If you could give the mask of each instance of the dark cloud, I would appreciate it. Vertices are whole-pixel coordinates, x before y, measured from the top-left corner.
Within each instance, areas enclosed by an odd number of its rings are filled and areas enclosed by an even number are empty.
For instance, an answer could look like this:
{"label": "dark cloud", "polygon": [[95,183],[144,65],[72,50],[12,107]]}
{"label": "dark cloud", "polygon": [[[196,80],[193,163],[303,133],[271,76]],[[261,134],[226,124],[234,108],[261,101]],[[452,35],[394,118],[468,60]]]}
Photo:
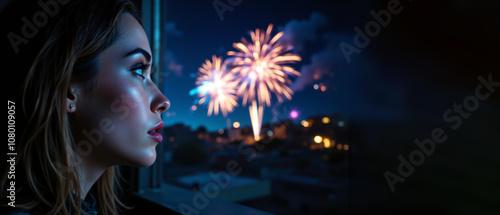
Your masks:
{"label": "dark cloud", "polygon": [[316,31],[321,27],[327,24],[328,20],[326,16],[317,12],[313,12],[310,16],[309,20],[292,20],[287,23],[284,27],[279,27],[280,31],[284,31],[284,35],[280,40],[280,42],[284,42],[290,44],[294,46],[295,52],[301,52],[303,49],[304,42],[311,40],[316,40],[317,38]]}
{"label": "dark cloud", "polygon": [[[298,71],[302,74],[295,79],[290,87],[296,95],[305,90],[312,90],[314,84],[326,87],[326,92],[321,92],[328,94],[328,98],[335,101],[335,105],[331,108],[342,114],[361,116],[380,117],[384,118],[402,115],[399,108],[402,106],[402,94],[397,91],[401,88],[397,83],[393,83],[381,74],[378,70],[377,63],[373,61],[369,55],[358,56],[358,63],[348,64],[339,46],[342,41],[351,41],[354,35],[335,32],[330,29],[322,29],[321,27],[327,24],[329,20],[320,13],[312,13],[309,20],[293,20],[287,23],[283,29],[285,33],[283,37],[286,42],[290,43],[299,48],[303,63]],[[272,109],[279,109],[281,104],[276,104]]]}
{"label": "dark cloud", "polygon": [[165,25],[165,31],[167,35],[178,36],[183,36],[184,32],[178,29],[177,28],[177,24],[174,22],[167,22]]}
{"label": "dark cloud", "polygon": [[173,52],[169,50],[165,50],[164,57],[164,62],[166,66],[166,71],[171,72],[178,76],[182,76],[183,65],[179,63]]}
{"label": "dark cloud", "polygon": [[[164,55],[165,71],[168,73],[172,72],[176,75],[180,77],[182,76],[183,65],[179,63],[179,62],[173,52],[170,50],[165,49]],[[180,37],[184,35],[184,32],[178,29],[177,28],[177,24],[174,22],[167,22],[164,26],[166,35],[170,35],[176,37]]]}
{"label": "dark cloud", "polygon": [[310,54],[310,59],[303,59],[303,61],[310,62],[309,64],[304,64],[300,70],[301,76],[297,78],[291,88],[295,92],[301,91],[307,86],[324,77],[333,77],[334,68],[338,67],[338,64],[342,64],[343,57],[337,45],[341,38],[346,38],[346,36],[329,33],[321,35],[321,39],[317,39],[320,37],[320,29],[326,25],[329,21],[326,16],[318,12],[313,12],[310,16],[308,20],[290,20],[284,27],[280,28],[284,33],[283,37],[280,40],[280,42],[290,44],[294,46],[294,52],[301,53],[303,58],[306,56],[304,50],[306,42],[313,41],[316,43],[326,44],[325,48],[315,53]]}
{"label": "dark cloud", "polygon": [[310,63],[302,66],[300,70],[301,76],[296,79],[291,88],[295,92],[302,91],[306,87],[313,84],[315,82],[324,78],[332,78],[334,75],[334,71],[339,69],[345,66],[345,61],[341,52],[338,47],[338,42],[347,37],[348,36],[337,34],[331,33],[327,33],[323,35],[321,42],[326,44],[325,48],[320,51],[313,53],[310,57]]}

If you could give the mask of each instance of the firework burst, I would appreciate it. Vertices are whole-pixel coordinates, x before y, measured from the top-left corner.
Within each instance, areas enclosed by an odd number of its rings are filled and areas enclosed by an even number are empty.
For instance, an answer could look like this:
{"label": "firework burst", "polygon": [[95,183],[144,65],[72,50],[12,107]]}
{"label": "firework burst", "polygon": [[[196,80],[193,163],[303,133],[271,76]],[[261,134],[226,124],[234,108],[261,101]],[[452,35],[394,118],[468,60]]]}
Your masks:
{"label": "firework burst", "polygon": [[293,75],[300,76],[299,72],[286,64],[297,62],[301,60],[300,56],[288,52],[294,48],[290,45],[286,45],[276,42],[283,36],[284,32],[280,32],[271,38],[271,34],[273,26],[271,23],[265,31],[258,29],[250,33],[251,39],[249,43],[244,37],[241,42],[232,45],[240,52],[230,51],[226,54],[233,56],[230,73],[234,74],[239,84],[236,94],[243,97],[243,105],[246,106],[247,102],[250,102],[249,111],[255,140],[259,140],[263,116],[263,104],[271,106],[271,93],[275,94],[279,102],[283,102],[283,96],[290,100],[293,92],[288,86],[292,83],[288,76]]}
{"label": "firework burst", "polygon": [[257,100],[259,104],[265,104],[270,107],[271,101],[271,93],[275,94],[279,102],[283,102],[283,96],[290,100],[293,92],[288,86],[291,82],[288,76],[293,75],[299,76],[300,73],[286,64],[297,62],[301,60],[300,56],[288,52],[294,48],[290,45],[285,45],[276,42],[283,36],[284,32],[279,32],[274,37],[270,37],[273,26],[271,23],[265,31],[258,29],[250,33],[252,42],[248,42],[244,37],[241,42],[232,45],[240,52],[230,51],[226,54],[233,56],[232,69],[229,71],[236,76],[240,84],[238,87],[236,94],[243,97],[243,105],[246,106],[247,102]]}
{"label": "firework burst", "polygon": [[222,58],[219,58],[214,55],[211,62],[207,59],[199,69],[198,75],[195,84],[199,86],[189,92],[192,95],[198,95],[199,99],[198,104],[203,104],[208,102],[208,114],[210,117],[213,111],[217,116],[220,110],[225,117],[228,112],[232,112],[236,106],[238,106],[237,102],[236,89],[238,84],[235,80],[234,75],[226,71],[227,65],[227,61],[222,61]]}

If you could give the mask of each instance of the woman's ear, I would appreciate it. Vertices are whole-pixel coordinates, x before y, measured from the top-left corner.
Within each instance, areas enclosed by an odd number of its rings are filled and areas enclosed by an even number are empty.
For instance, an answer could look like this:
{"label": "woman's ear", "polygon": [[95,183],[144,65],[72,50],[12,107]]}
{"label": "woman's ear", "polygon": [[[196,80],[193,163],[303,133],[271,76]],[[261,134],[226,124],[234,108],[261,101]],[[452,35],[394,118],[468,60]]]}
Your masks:
{"label": "woman's ear", "polygon": [[78,100],[81,96],[80,91],[81,93],[81,88],[79,84],[70,84],[70,86],[68,89],[66,103],[66,109],[68,113],[73,113],[76,111],[77,107],[77,102]]}

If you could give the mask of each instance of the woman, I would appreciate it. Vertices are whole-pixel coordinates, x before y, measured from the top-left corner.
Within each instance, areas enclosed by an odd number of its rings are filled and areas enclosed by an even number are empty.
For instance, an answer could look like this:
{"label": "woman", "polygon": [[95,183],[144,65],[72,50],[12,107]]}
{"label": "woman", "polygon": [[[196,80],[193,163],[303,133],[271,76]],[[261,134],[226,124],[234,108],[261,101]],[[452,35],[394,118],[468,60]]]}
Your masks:
{"label": "woman", "polygon": [[[115,165],[127,165],[143,167],[151,165],[155,161],[156,155],[155,146],[163,140],[159,132],[163,125],[160,114],[169,108],[169,101],[159,90],[152,81],[151,69],[152,59],[148,40],[132,2],[116,0],[96,1],[76,0],[67,2],[58,1],[58,14],[49,21],[47,37],[31,66],[25,82],[23,94],[23,105],[28,119],[23,139],[17,146],[16,205],[15,209],[31,214],[116,214],[119,206],[126,207],[117,197],[115,188],[116,172]],[[4,174],[2,182],[2,192],[8,188],[8,182]],[[3,201],[7,194],[2,193]]]}

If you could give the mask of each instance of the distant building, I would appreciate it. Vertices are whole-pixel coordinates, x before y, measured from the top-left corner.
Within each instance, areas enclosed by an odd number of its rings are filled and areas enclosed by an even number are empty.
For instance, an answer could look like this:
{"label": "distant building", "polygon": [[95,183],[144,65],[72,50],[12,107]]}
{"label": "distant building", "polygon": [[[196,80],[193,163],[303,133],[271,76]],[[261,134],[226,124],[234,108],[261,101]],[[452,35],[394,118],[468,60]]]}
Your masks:
{"label": "distant building", "polygon": [[[243,127],[223,129],[213,132],[208,132],[202,126],[193,132],[189,127],[179,124],[165,128],[166,137],[169,141],[166,148],[167,153],[184,142],[188,141],[201,143],[210,158],[203,164],[192,166],[177,166],[172,163],[165,163],[171,172],[166,171],[167,181],[185,188],[203,192],[207,189],[212,189],[213,195],[217,194],[217,198],[240,203],[248,206],[278,214],[323,214],[342,213],[346,210],[348,203],[347,191],[348,187],[347,160],[349,149],[347,120],[337,115],[320,115],[300,121],[284,120],[278,123],[269,123],[262,126],[260,140],[255,142],[251,127]],[[242,170],[241,174],[230,176],[231,185],[217,187],[217,192],[214,190],[218,180],[210,174],[225,171],[227,164],[232,161],[237,161]],[[204,188],[211,185],[213,188]]]}
{"label": "distant building", "polygon": [[176,179],[183,187],[194,191],[203,193],[207,196],[233,202],[237,202],[244,201],[270,195],[271,189],[271,185],[269,180],[261,180],[253,178],[241,176],[235,176],[227,174],[223,175],[228,177],[223,177],[215,172],[201,172],[194,174],[180,177]]}

